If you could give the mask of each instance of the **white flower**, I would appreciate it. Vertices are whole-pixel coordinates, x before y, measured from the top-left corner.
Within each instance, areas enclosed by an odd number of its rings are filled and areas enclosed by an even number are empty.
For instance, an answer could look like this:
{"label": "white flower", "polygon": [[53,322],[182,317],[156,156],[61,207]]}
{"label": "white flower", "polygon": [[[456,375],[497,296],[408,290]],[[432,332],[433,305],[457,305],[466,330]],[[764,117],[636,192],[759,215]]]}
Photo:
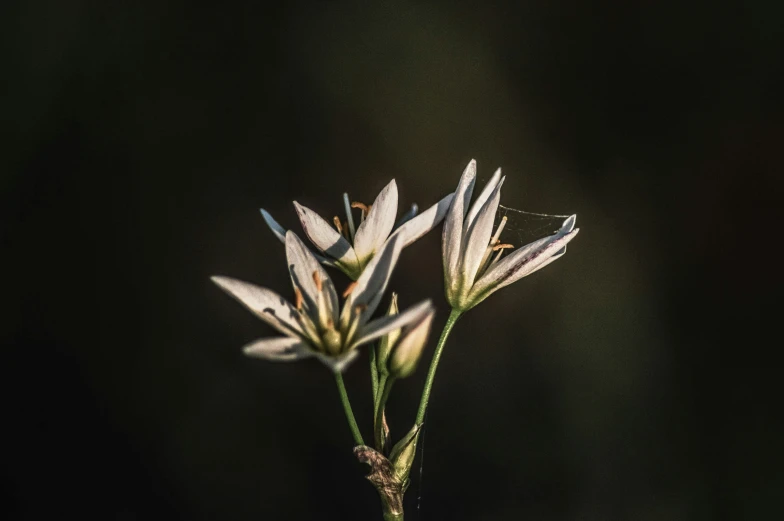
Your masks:
{"label": "white flower", "polygon": [[296,298],[294,306],[271,290],[228,277],[214,276],[212,281],[285,336],[261,339],[248,344],[243,349],[247,355],[277,361],[291,361],[313,356],[318,358],[336,372],[341,372],[358,354],[357,347],[370,342],[394,330],[419,322],[432,312],[432,302],[425,301],[398,315],[370,320],[385,290],[403,245],[399,236],[388,241],[368,265],[361,276],[344,294],[346,298],[341,311],[334,285],[315,257],[295,234],[290,231],[285,234],[286,255]]}
{"label": "white flower", "polygon": [[[357,280],[367,265],[385,243],[394,229],[398,203],[398,193],[395,180],[392,180],[380,193],[370,207],[360,203],[350,203],[347,193],[343,196],[346,215],[346,221],[341,221],[336,215],[333,219],[334,227],[312,210],[293,201],[295,207],[306,235],[322,254],[315,253],[316,258],[325,265],[337,267],[353,280]],[[452,200],[452,193],[421,214],[416,215],[417,207],[413,206],[411,211],[403,217],[394,233],[403,236],[403,247],[411,244],[436,226],[443,220]],[[287,231],[265,210],[261,208],[261,213],[266,223],[279,239],[283,242]],[[356,229],[351,208],[361,208],[360,226]]]}
{"label": "white flower", "polygon": [[501,176],[501,169],[497,170],[469,210],[476,174],[476,163],[473,159],[466,168],[461,178],[449,211],[445,219],[442,244],[446,298],[454,309],[465,311],[475,306],[494,292],[544,267],[562,256],[565,252],[565,245],[576,236],[579,230],[574,228],[576,215],[569,216],[555,234],[538,240],[518,249],[501,259],[504,250],[513,246],[500,243],[500,235],[507,218],[502,219],[494,235],[493,230],[494,219],[500,200],[500,190],[505,178]]}

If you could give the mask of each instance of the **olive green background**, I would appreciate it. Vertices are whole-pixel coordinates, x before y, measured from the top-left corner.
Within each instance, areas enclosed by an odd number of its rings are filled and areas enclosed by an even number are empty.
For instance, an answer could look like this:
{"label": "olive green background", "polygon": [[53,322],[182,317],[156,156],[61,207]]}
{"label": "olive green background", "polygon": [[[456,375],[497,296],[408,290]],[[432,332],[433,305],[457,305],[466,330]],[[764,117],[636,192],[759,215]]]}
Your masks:
{"label": "olive green background", "polygon": [[[282,246],[264,225],[257,208],[265,207],[286,227],[301,231],[290,202],[295,199],[330,217],[341,210],[341,192],[368,203],[394,177],[403,203],[427,206],[454,189],[467,161],[476,157],[482,183],[501,165],[507,176],[501,204],[527,211],[577,215],[581,232],[563,259],[491,297],[459,322],[438,372],[426,428],[423,483],[416,463],[407,520],[621,520],[654,521],[763,519],[781,510],[782,472],[779,379],[780,259],[777,253],[782,166],[782,9],[779,3],[651,2],[364,3],[293,2],[271,7],[248,1],[201,7],[189,2],[74,2],[12,2],[0,8],[3,62],[0,234],[5,268],[1,403],[3,419],[2,507],[5,519],[50,519],[72,513],[83,519],[152,520],[380,519],[378,500],[351,454],[351,440],[330,375],[317,361],[277,365],[243,357],[243,343],[274,333],[208,282],[211,274],[230,275],[272,288],[291,298]],[[431,296],[438,306],[437,328],[448,314],[443,297],[438,231],[404,250],[392,283],[404,306]],[[398,385],[389,405],[393,437],[410,428],[426,370],[423,365],[412,378]],[[364,355],[345,375],[361,426],[370,436],[367,361]],[[526,231],[524,222],[504,238],[517,242]]]}

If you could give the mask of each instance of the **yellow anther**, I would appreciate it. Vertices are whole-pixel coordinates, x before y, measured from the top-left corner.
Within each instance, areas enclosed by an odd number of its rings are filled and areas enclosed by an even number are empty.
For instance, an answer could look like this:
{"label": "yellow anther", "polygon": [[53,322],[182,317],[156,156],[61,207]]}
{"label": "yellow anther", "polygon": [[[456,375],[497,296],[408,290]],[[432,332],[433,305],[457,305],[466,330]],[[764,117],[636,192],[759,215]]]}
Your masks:
{"label": "yellow anther", "polygon": [[295,306],[297,310],[301,310],[302,308],[303,300],[303,296],[301,290],[297,287],[294,288],[295,296]]}
{"label": "yellow anther", "polygon": [[365,205],[364,203],[358,202],[357,203],[356,201],[351,203],[351,208],[357,208],[362,210],[365,214],[369,213],[372,205]]}
{"label": "yellow anther", "polygon": [[515,247],[511,244],[505,243],[501,244],[498,244],[492,247],[493,251],[496,251],[504,249],[511,249]]}
{"label": "yellow anther", "polygon": [[322,290],[322,280],[320,276],[318,271],[314,271],[312,275],[314,281],[316,285],[317,291],[321,292]]}
{"label": "yellow anther", "polygon": [[337,230],[341,235],[345,232],[343,232],[343,227],[339,217],[338,216],[334,216],[333,218],[333,222]]}
{"label": "yellow anther", "polygon": [[357,281],[352,281],[346,288],[342,294],[342,298],[347,298],[353,291],[357,285]]}

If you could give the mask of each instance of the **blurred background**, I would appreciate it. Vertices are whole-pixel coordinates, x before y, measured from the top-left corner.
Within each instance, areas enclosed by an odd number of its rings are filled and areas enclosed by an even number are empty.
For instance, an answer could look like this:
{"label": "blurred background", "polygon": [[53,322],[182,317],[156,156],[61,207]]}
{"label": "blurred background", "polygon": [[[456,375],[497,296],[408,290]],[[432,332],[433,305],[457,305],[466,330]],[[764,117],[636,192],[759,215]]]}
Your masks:
{"label": "blurred background", "polygon": [[[507,177],[501,204],[528,212],[577,215],[581,233],[562,260],[494,295],[459,322],[440,366],[425,433],[422,477],[417,459],[406,507],[410,520],[753,520],[779,512],[784,483],[778,352],[780,274],[775,238],[782,189],[782,3],[584,2],[428,3],[234,2],[203,8],[188,2],[106,2],[29,0],[1,7],[3,70],[0,235],[5,276],[0,401],[3,413],[2,518],[34,520],[73,513],[84,519],[149,520],[380,519],[378,498],[351,453],[352,442],[330,374],[318,363],[274,364],[243,357],[241,345],[273,331],[209,283],[210,274],[231,275],[291,295],[282,249],[257,212],[263,206],[285,226],[301,232],[290,202],[295,199],[330,217],[340,212],[342,192],[368,204],[391,178],[400,186],[401,205],[428,206],[454,189],[466,162],[476,157],[482,183],[501,165]],[[443,296],[439,232],[405,249],[392,283],[404,306],[432,296],[438,305],[437,331],[449,315]],[[388,408],[393,437],[403,436],[413,421],[426,364],[396,389]],[[345,376],[361,427],[370,436],[369,379],[364,355]],[[503,238],[516,244],[544,233],[540,221],[519,215]]]}

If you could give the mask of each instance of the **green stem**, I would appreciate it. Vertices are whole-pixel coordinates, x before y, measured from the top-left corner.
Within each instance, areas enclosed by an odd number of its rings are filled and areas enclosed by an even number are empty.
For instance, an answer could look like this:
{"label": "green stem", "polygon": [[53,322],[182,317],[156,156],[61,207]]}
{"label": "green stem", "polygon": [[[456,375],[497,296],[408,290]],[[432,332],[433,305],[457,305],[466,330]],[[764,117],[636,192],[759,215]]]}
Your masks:
{"label": "green stem", "polygon": [[372,343],[369,347],[370,355],[369,354],[370,366],[371,377],[372,391],[373,401],[375,405],[377,399],[379,387],[379,378],[377,365],[376,358],[376,345]]}
{"label": "green stem", "polygon": [[403,521],[403,514],[395,514],[387,512],[383,512],[383,517],[384,521]]}
{"label": "green stem", "polygon": [[364,445],[364,442],[355,419],[346,388],[341,373],[335,373],[335,377],[341,400],[348,423],[355,441],[356,445]]}
{"label": "green stem", "polygon": [[384,376],[384,384],[382,393],[376,407],[374,431],[376,447],[377,451],[384,452],[385,439],[384,424],[383,420],[384,416],[385,406],[391,392],[392,387],[395,380],[393,377],[387,380]]}
{"label": "green stem", "polygon": [[434,355],[429,368],[426,380],[416,418],[416,424],[423,423],[437,367],[441,357],[445,343],[452,329],[459,318],[462,314],[461,310],[453,309],[449,316],[438,341]]}

